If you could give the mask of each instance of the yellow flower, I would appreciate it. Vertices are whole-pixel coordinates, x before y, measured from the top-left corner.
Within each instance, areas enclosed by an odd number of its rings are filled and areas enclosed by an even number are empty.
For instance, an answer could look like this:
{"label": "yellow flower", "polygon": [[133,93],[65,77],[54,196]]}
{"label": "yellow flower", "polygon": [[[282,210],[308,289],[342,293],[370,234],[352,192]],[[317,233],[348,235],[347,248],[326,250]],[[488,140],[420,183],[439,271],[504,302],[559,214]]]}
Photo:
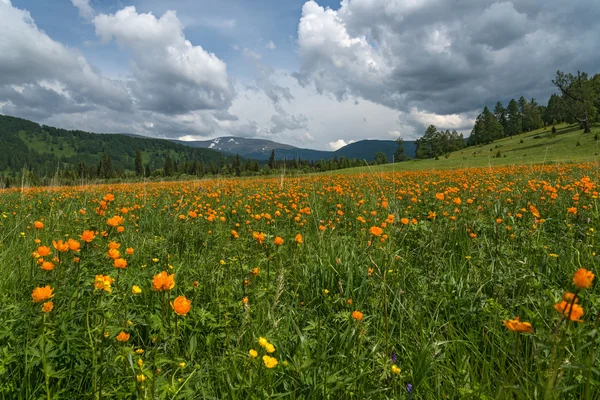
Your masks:
{"label": "yellow flower", "polygon": [[136,350],[136,353],[140,355],[144,353],[144,350],[140,348]]}
{"label": "yellow flower", "polygon": [[265,355],[264,357],[263,355],[263,361],[266,367],[270,369],[275,367],[278,363],[277,359],[276,358]]}
{"label": "yellow flower", "polygon": [[269,345],[269,343],[266,338],[260,337],[259,338],[258,342],[261,347],[265,348],[268,343]]}
{"label": "yellow flower", "polygon": [[398,374],[402,371],[401,370],[398,366],[395,365],[392,365],[391,369],[393,374]]}
{"label": "yellow flower", "polygon": [[141,383],[145,381],[146,378],[145,375],[141,374],[137,375],[136,378],[137,382]]}
{"label": "yellow flower", "polygon": [[269,353],[273,353],[275,350],[275,348],[273,344],[269,343],[266,343],[268,344],[264,347],[266,352]]}
{"label": "yellow flower", "polygon": [[132,288],[132,293],[134,294],[138,294],[142,293],[142,289],[138,286],[137,285],[133,285]]}
{"label": "yellow flower", "polygon": [[258,352],[256,350],[252,349],[250,349],[249,352],[250,357],[255,358],[258,356]]}
{"label": "yellow flower", "polygon": [[184,368],[186,365],[186,363],[184,362],[180,362],[179,365],[180,368]]}

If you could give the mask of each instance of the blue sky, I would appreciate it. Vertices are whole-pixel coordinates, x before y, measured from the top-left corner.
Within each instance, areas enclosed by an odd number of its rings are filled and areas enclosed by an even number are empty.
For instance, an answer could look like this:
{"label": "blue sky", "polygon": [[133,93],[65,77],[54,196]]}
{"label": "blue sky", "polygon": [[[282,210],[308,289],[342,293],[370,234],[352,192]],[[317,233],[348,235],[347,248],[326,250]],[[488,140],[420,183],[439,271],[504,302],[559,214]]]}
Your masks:
{"label": "blue sky", "polygon": [[130,132],[150,136],[195,140],[228,135],[265,138],[304,147],[334,149],[362,138],[416,139],[429,124],[467,134],[481,108],[522,96],[544,102],[554,90],[550,82],[556,70],[597,72],[600,56],[592,51],[600,34],[600,3],[590,0],[565,3],[561,0],[536,1],[448,0],[255,0],[148,0],[126,1],[92,0],[0,0],[0,67],[0,112],[60,127],[101,132]]}

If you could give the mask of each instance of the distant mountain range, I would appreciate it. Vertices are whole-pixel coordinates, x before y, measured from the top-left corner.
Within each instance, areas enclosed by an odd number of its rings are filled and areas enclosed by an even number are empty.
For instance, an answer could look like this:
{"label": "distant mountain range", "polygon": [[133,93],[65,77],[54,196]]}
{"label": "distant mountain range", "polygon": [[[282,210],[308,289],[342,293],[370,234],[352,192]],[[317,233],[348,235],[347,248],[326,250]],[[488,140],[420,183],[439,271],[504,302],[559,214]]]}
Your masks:
{"label": "distant mountain range", "polygon": [[[268,140],[236,137],[218,137],[212,140],[196,141],[188,141],[172,140],[176,143],[192,147],[216,150],[228,154],[238,154],[242,157],[262,161],[268,160],[273,150],[275,151],[276,159],[299,159],[311,161],[325,160],[346,157],[350,159],[355,158],[369,161],[373,161],[377,152],[384,152],[390,162],[397,147],[396,142],[391,140],[362,140],[347,145],[335,151],[326,151],[301,148]],[[405,153],[409,158],[414,158],[416,146],[414,141],[405,141],[404,145]]]}

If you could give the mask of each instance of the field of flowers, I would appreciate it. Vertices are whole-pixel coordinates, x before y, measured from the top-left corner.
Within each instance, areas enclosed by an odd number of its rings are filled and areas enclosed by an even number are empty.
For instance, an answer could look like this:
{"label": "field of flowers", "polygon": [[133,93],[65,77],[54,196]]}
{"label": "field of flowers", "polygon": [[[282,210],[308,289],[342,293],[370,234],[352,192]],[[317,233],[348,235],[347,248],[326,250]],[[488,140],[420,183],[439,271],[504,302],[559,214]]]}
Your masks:
{"label": "field of flowers", "polygon": [[599,259],[598,164],[585,163],[392,173],[194,181],[0,191],[0,398],[39,399],[201,398],[206,399],[289,398],[302,399],[600,399],[598,332],[600,301],[594,278]]}

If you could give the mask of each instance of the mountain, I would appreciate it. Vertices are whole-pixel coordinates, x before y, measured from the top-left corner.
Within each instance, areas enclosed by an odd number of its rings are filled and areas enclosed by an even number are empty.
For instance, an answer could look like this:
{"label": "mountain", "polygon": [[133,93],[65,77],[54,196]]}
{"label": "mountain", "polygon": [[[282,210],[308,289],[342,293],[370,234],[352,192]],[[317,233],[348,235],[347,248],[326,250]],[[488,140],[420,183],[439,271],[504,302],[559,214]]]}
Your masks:
{"label": "mountain", "polygon": [[117,172],[134,171],[136,150],[140,149],[144,166],[152,171],[163,168],[168,154],[175,163],[196,162],[205,166],[220,165],[222,160],[230,164],[233,157],[223,155],[215,150],[189,147],[166,140],[148,138],[130,134],[99,134],[76,130],[72,131],[38,124],[24,119],[4,115],[0,115],[0,173],[15,173],[26,167],[41,176],[52,176],[58,168],[62,169],[81,165],[86,169],[91,171],[97,168],[105,153],[110,157],[113,170]]}
{"label": "mountain", "polygon": [[[300,148],[268,140],[234,137],[220,137],[215,139],[202,141],[173,141],[179,144],[197,148],[213,149],[230,154],[238,154],[242,157],[262,161],[268,160],[273,149],[277,159],[299,159],[310,161],[326,160],[343,157],[361,159],[373,161],[377,152],[384,152],[390,162],[397,146],[394,140],[363,140],[349,144],[335,151],[326,151]],[[410,158],[414,158],[416,146],[414,141],[404,141],[405,154]]]}

